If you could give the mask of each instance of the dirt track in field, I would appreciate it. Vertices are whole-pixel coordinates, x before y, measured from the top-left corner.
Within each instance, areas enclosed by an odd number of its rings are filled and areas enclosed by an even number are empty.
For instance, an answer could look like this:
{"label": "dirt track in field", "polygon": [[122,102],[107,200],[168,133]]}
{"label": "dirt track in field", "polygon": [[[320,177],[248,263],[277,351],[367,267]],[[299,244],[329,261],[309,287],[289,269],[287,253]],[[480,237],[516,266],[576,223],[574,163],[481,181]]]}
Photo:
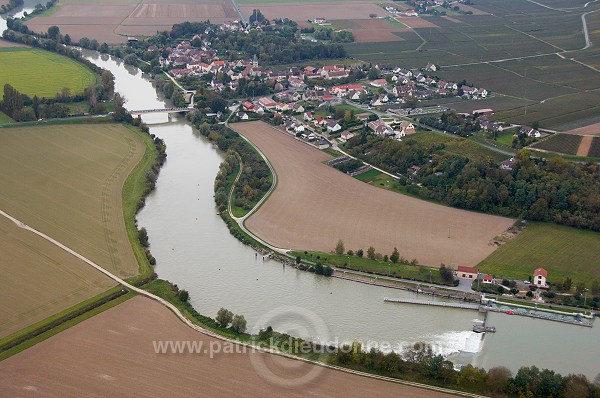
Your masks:
{"label": "dirt track in field", "polygon": [[365,3],[351,2],[347,3],[335,2],[323,2],[321,3],[279,3],[257,4],[241,4],[240,8],[243,14],[247,17],[251,15],[254,9],[260,9],[263,14],[268,18],[289,18],[295,21],[303,21],[312,20],[316,18],[324,18],[329,20],[350,19],[370,19],[369,14],[373,13],[380,16],[387,15],[386,11],[374,3]]}
{"label": "dirt track in field", "polygon": [[373,245],[378,252],[390,254],[395,246],[404,258],[415,258],[422,264],[438,266],[443,262],[448,265],[475,265],[496,249],[489,242],[512,225],[513,220],[505,218],[464,211],[434,204],[368,185],[321,163],[331,157],[325,153],[303,143],[261,122],[233,124],[236,129],[259,147],[271,162],[278,175],[278,185],[274,192],[261,208],[246,221],[246,226],[260,237],[277,247],[307,250],[332,251],[339,239],[343,240],[347,249],[366,249]]}
{"label": "dirt track in field", "polygon": [[583,137],[576,154],[578,156],[588,156],[594,138],[593,136],[585,135]]}
{"label": "dirt track in field", "polygon": [[[448,397],[448,395],[383,381],[356,376],[262,353],[218,353],[211,360],[207,354],[155,354],[153,341],[200,341],[206,349],[211,344],[224,344],[219,341],[189,329],[163,306],[149,299],[138,296],[83,322],[0,363],[0,375],[1,395],[15,397],[37,396],[52,397],[172,397],[204,396],[209,397],[250,397],[283,396],[287,397],[328,396],[363,397],[367,395],[411,398]],[[273,373],[286,379],[293,379],[315,369],[321,372],[315,380],[296,388],[282,388],[269,383],[257,373],[250,360],[251,356],[262,359]]]}

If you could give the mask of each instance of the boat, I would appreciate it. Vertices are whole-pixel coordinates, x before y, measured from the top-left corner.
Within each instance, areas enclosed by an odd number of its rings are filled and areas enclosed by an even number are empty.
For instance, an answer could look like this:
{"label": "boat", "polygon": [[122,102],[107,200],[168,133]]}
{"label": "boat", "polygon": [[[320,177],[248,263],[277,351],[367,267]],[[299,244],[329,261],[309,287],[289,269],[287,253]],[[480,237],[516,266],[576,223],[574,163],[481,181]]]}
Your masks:
{"label": "boat", "polygon": [[514,312],[512,311],[507,311],[506,314],[509,315],[514,315]]}
{"label": "boat", "polygon": [[478,333],[494,333],[496,332],[496,328],[493,326],[477,325],[473,325],[473,332]]}

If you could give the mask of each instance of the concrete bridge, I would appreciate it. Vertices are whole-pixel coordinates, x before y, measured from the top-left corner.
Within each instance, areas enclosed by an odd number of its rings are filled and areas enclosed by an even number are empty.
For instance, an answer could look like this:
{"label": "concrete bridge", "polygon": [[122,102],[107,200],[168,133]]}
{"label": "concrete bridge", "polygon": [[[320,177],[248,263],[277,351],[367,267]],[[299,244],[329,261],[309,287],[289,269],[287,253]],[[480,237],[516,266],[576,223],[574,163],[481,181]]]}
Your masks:
{"label": "concrete bridge", "polygon": [[150,114],[159,113],[168,113],[168,114],[172,113],[189,112],[193,110],[195,108],[191,107],[174,107],[170,108],[161,108],[153,109],[139,110],[135,110],[128,112],[132,115]]}

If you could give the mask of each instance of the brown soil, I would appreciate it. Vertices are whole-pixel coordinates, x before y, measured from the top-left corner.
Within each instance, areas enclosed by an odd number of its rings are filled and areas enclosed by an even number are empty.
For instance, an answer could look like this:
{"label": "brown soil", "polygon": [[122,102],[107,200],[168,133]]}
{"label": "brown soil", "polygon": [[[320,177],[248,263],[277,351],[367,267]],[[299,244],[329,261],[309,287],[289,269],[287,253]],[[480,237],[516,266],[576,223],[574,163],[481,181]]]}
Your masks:
{"label": "brown soil", "polygon": [[586,135],[585,137],[584,135],[577,151],[576,155],[579,156],[588,156],[594,137],[592,136]]}
{"label": "brown soil", "polygon": [[437,266],[442,262],[448,265],[475,265],[488,256],[495,248],[492,242],[493,238],[507,230],[513,223],[511,219],[460,210],[431,203],[375,187],[355,179],[321,163],[331,157],[327,154],[290,137],[261,122],[234,124],[235,129],[254,142],[268,158],[277,172],[278,186],[262,207],[246,221],[246,226],[260,237],[277,247],[305,250],[331,251],[339,239],[343,240],[347,249],[367,248],[373,245],[381,253],[391,253],[394,247],[398,247],[400,254],[409,259],[416,258],[421,264]]}
{"label": "brown soil", "polygon": [[388,14],[385,10],[373,3],[356,3],[325,2],[321,3],[299,3],[247,4],[240,5],[240,9],[247,18],[252,14],[253,10],[258,8],[268,18],[290,18],[296,21],[302,21],[311,20],[321,17],[329,20],[350,19],[370,19],[369,14],[373,13],[382,16]]}
{"label": "brown soil", "polygon": [[568,134],[583,135],[593,135],[600,136],[600,123],[596,123],[590,125],[574,129],[565,132],[563,132]]}
{"label": "brown soil", "polygon": [[340,20],[335,22],[335,27],[338,28],[351,30],[354,36],[356,42],[380,42],[401,41],[402,39],[393,33],[396,32],[410,30],[392,26],[383,20],[377,19],[357,19],[355,20]]}
{"label": "brown soil", "polygon": [[[138,296],[79,324],[0,363],[0,383],[3,396],[22,397],[34,395],[48,397],[105,397],[109,396],[162,397],[218,396],[245,397],[284,396],[288,397],[327,396],[362,397],[366,395],[413,398],[448,397],[444,394],[389,382],[361,377],[263,353],[219,353],[211,360],[207,354],[155,354],[153,341],[201,341],[205,348],[220,341],[194,331],[182,323],[167,309],[154,301]],[[269,383],[265,377],[268,372],[257,372],[250,358],[262,359],[270,371],[287,380],[303,375],[314,369],[322,371],[315,380],[296,388],[283,388]]]}
{"label": "brown soil", "polygon": [[446,16],[443,16],[445,17],[441,17],[447,20],[455,23],[462,24],[463,22],[459,20]]}
{"label": "brown soil", "polygon": [[26,45],[18,43],[15,43],[0,39],[0,48],[19,47],[27,47]]}

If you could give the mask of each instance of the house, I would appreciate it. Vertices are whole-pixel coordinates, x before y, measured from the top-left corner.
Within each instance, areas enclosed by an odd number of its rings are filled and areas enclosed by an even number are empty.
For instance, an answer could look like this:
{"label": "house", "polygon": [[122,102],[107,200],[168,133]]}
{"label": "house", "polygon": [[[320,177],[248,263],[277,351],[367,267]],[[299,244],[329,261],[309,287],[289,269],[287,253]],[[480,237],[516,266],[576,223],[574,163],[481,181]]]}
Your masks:
{"label": "house", "polygon": [[336,121],[332,120],[332,121],[327,122],[326,127],[327,125],[327,131],[331,132],[335,132],[341,130],[341,127]]}
{"label": "house", "polygon": [[509,171],[513,171],[516,165],[516,163],[514,160],[514,158],[509,159],[511,160],[506,160],[501,162],[500,167],[500,169]]}
{"label": "house", "polygon": [[304,108],[301,104],[295,103],[293,103],[289,105],[289,108],[295,113],[303,113],[305,109]]}
{"label": "house", "polygon": [[536,268],[538,269],[534,270],[532,283],[534,286],[541,287],[547,287],[547,275],[548,275],[547,271],[543,268]]}
{"label": "house", "polygon": [[277,106],[277,102],[270,98],[264,97],[263,97],[258,100],[259,105],[266,109],[275,109]]}
{"label": "house", "polygon": [[416,175],[420,171],[420,167],[418,166],[414,165],[407,169],[407,174],[412,175]]}
{"label": "house", "polygon": [[492,284],[493,282],[493,276],[488,274],[484,274],[486,275],[483,275],[482,280],[483,283]]}
{"label": "house", "polygon": [[433,72],[437,71],[437,67],[436,65],[432,63],[428,63],[425,69],[426,71]]}
{"label": "house", "polygon": [[314,118],[312,112],[309,111],[304,113],[303,118],[306,121],[312,121]]}
{"label": "house", "polygon": [[459,265],[457,269],[457,275],[459,278],[470,279],[476,279],[479,273],[479,271],[477,268]]}
{"label": "house", "polygon": [[242,120],[248,120],[249,118],[248,114],[245,112],[239,112],[237,113],[237,117],[238,117]]}
{"label": "house", "polygon": [[388,102],[389,100],[388,96],[386,94],[382,94],[376,98],[372,101],[371,100],[371,105],[375,106],[379,106],[384,104]]}
{"label": "house", "polygon": [[387,80],[385,79],[377,79],[375,80],[370,82],[370,85],[376,87],[383,87],[387,85]]}
{"label": "house", "polygon": [[355,135],[354,133],[347,131],[345,131],[341,133],[340,140],[341,142],[345,142],[354,137]]}
{"label": "house", "polygon": [[323,139],[322,139],[317,142],[318,149],[326,149],[330,147],[330,146],[329,142]]}
{"label": "house", "polygon": [[539,138],[541,137],[541,133],[537,130],[532,128],[533,127],[526,126],[522,126],[519,132],[522,135],[526,135],[529,137]]}
{"label": "house", "polygon": [[400,124],[401,130],[404,135],[408,135],[413,134],[416,132],[414,125],[411,122],[407,121],[402,121]]}

